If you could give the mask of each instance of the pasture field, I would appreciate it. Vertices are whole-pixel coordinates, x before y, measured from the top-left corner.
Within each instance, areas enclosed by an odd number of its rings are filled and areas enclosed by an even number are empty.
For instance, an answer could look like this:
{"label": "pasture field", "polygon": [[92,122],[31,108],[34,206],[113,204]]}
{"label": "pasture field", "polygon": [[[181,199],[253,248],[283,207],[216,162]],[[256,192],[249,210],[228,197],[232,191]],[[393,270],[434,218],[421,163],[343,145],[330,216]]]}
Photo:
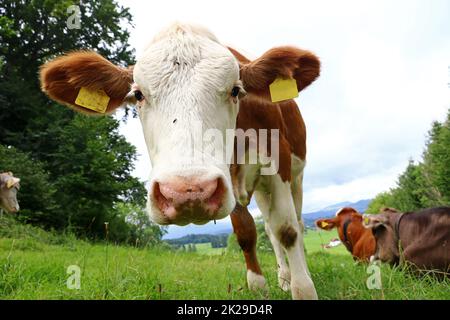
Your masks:
{"label": "pasture field", "polygon": [[199,244],[195,244],[197,251],[196,253],[206,255],[218,255],[225,254],[226,252],[226,248],[212,248],[211,243],[197,243]]}
{"label": "pasture field", "polygon": [[[251,292],[247,289],[245,264],[242,254],[216,249],[208,248],[208,244],[197,245],[197,252],[175,252],[164,249],[143,249],[103,243],[92,244],[66,236],[52,235],[34,228],[2,230],[0,225],[0,299],[267,299],[290,299],[290,293],[283,292],[277,285],[276,264],[273,254],[264,252],[259,254],[261,265],[269,285],[269,293]],[[310,270],[320,299],[450,299],[450,280],[438,281],[429,277],[417,278],[398,268],[381,267],[382,290],[370,290],[365,286],[368,275],[364,264],[355,264],[351,256],[339,247],[326,250],[321,249],[319,240],[322,236],[327,243],[333,235],[328,233],[309,232],[306,238]],[[79,290],[67,288],[66,281],[69,276],[66,272],[69,265],[78,265],[81,270],[81,285]]]}

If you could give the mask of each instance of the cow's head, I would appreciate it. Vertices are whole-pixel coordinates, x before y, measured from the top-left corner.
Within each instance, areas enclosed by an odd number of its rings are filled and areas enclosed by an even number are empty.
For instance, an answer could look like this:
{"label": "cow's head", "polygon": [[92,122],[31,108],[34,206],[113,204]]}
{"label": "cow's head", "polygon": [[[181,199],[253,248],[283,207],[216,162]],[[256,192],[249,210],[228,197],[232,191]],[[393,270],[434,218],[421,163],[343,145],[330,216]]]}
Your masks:
{"label": "cow's head", "polygon": [[395,228],[401,216],[401,213],[395,209],[389,208],[382,208],[379,214],[370,214],[364,215],[364,227],[371,229],[371,230],[376,240],[376,250],[374,256],[374,260],[380,260],[388,263],[395,264],[399,262],[400,255],[398,234]]}
{"label": "cow's head", "polygon": [[4,173],[0,173],[0,207],[10,213],[14,213],[19,211],[19,206],[17,198],[17,193],[20,187],[20,179],[13,176],[13,172],[6,172]]}
{"label": "cow's head", "polygon": [[335,217],[326,219],[319,219],[315,222],[317,227],[328,231],[337,228],[340,239],[349,250],[352,251],[349,246],[348,239],[352,236],[359,236],[362,230],[364,230],[362,223],[362,215],[354,209],[350,207],[344,207],[336,212]]}
{"label": "cow's head", "polygon": [[314,55],[306,51],[291,47],[274,48],[252,62],[242,62],[225,46],[219,43],[215,37],[205,29],[188,25],[175,24],[158,35],[146,48],[134,67],[124,68],[116,66],[97,54],[89,51],[71,53],[48,62],[41,68],[41,82],[43,91],[53,99],[81,112],[92,114],[97,112],[82,107],[75,102],[82,86],[91,90],[103,90],[110,98],[105,113],[110,113],[125,103],[136,104],[152,166],[148,204],[150,215],[156,223],[184,225],[191,222],[200,224],[227,216],[235,206],[229,171],[229,164],[232,156],[225,142],[228,130],[234,130],[239,107],[239,99],[243,98],[245,93],[258,95],[267,100],[269,84],[279,77],[296,79],[299,91],[309,85],[319,74],[320,62]]}

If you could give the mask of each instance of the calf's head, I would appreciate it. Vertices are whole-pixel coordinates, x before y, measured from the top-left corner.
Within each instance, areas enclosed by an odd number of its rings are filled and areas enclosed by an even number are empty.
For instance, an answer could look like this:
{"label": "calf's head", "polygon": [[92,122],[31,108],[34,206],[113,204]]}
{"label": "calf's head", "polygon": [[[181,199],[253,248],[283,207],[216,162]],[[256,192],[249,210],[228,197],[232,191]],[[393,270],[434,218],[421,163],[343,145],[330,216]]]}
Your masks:
{"label": "calf's head", "polygon": [[98,113],[75,103],[81,87],[91,90],[103,90],[109,98],[105,113],[111,113],[120,106],[127,103],[136,104],[152,166],[148,202],[149,214],[155,222],[162,224],[206,223],[210,220],[223,218],[234,210],[235,200],[232,191],[229,164],[232,157],[233,137],[226,139],[229,132],[233,133],[239,108],[239,100],[244,98],[245,93],[258,95],[267,100],[269,84],[279,77],[296,79],[298,91],[309,85],[319,74],[320,61],[310,52],[291,47],[283,47],[271,49],[258,59],[250,62],[240,62],[227,47],[223,45],[208,31],[203,28],[189,25],[175,24],[162,32],[148,45],[134,66],[127,68],[116,66],[92,51],[74,52],[55,59],[44,65],[41,70],[41,83],[43,91],[53,99],[83,113],[92,114]]}
{"label": "calf's head", "polygon": [[355,209],[348,207],[344,207],[336,212],[335,217],[327,219],[320,219],[315,222],[317,227],[321,229],[329,231],[334,228],[338,228],[338,233],[341,240],[347,248],[351,251],[349,240],[352,236],[357,236],[361,233],[361,229],[365,230],[362,225],[362,215],[358,213]]}
{"label": "calf's head", "polygon": [[13,176],[12,172],[7,172],[5,173],[0,173],[0,207],[8,212],[13,213],[17,212],[20,210],[17,198],[17,193],[20,187],[19,183],[20,179]]}
{"label": "calf's head", "polygon": [[402,214],[395,209],[389,208],[382,208],[379,214],[366,214],[363,219],[365,228],[370,228],[376,240],[376,250],[373,259],[393,264],[397,264],[399,261],[400,255],[398,234],[395,228]]}

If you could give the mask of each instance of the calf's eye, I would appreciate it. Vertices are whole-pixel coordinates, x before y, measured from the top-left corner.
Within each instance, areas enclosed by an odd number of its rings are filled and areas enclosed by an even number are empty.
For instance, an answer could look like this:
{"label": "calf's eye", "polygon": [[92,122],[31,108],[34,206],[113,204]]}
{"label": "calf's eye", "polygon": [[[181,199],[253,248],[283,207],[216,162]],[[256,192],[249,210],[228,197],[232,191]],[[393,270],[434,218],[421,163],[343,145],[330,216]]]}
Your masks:
{"label": "calf's eye", "polygon": [[240,88],[236,86],[234,87],[233,88],[231,92],[232,97],[236,97],[238,96],[240,92]]}
{"label": "calf's eye", "polygon": [[144,96],[140,90],[136,90],[135,92],[134,90],[134,95],[137,101],[139,101],[139,102],[144,100],[145,97]]}

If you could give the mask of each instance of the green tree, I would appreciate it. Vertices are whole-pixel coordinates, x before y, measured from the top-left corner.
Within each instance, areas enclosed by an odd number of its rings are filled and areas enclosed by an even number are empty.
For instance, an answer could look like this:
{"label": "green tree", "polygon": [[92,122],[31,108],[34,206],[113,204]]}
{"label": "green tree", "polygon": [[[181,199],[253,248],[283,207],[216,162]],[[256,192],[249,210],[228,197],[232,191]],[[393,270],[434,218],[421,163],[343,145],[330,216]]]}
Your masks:
{"label": "green tree", "polygon": [[415,163],[411,160],[403,173],[399,176],[396,186],[387,192],[380,193],[375,197],[369,205],[368,211],[372,213],[377,213],[383,207],[393,207],[402,211],[411,211],[423,208],[437,206],[450,206],[450,200],[450,110],[448,110],[447,117],[443,123],[435,122],[432,124],[432,128],[429,132],[426,147],[423,153],[421,162]]}
{"label": "green tree", "polygon": [[56,189],[42,163],[32,158],[30,154],[24,153],[13,147],[7,147],[0,145],[0,172],[11,171],[17,177],[21,179],[19,192],[17,196],[21,209],[16,215],[17,218],[25,222],[33,222],[45,227],[53,227],[62,226],[64,222],[60,214],[61,210],[54,200],[54,196]]}
{"label": "green tree", "polygon": [[[38,73],[40,65],[57,55],[76,49],[93,49],[117,64],[128,65],[134,61],[133,51],[129,49],[127,25],[131,25],[131,16],[128,9],[121,7],[113,0],[84,1],[56,0],[2,0],[0,4],[0,83],[0,145],[13,146],[42,167],[38,171],[46,174],[46,181],[51,181],[51,188],[46,188],[49,207],[36,208],[31,201],[23,201],[23,209],[27,214],[27,221],[58,229],[70,227],[78,233],[99,238],[104,238],[104,222],[117,220],[114,206],[121,202],[131,202],[143,206],[145,191],[143,184],[131,176],[136,152],[117,131],[118,121],[111,117],[97,118],[88,118],[80,115],[51,101],[40,91]],[[81,12],[81,29],[69,29],[66,22],[69,16],[66,9],[73,4],[78,5]],[[28,194],[30,189],[24,188],[20,194],[24,198],[33,199],[33,195]],[[23,184],[28,179],[24,173]],[[7,157],[13,156],[8,152]]]}
{"label": "green tree", "polygon": [[426,150],[423,156],[423,165],[422,167],[423,183],[426,187],[423,201],[425,205],[429,206],[444,205],[450,205],[450,108],[447,113],[447,117],[444,123],[434,122],[432,128],[429,133],[429,137]]}
{"label": "green tree", "polygon": [[421,183],[422,181],[421,177],[422,175],[421,164],[416,164],[411,160],[408,165],[404,173],[401,174],[398,179],[397,186],[392,192],[394,197],[393,206],[398,209],[402,211],[412,211],[421,208],[422,206],[423,187]]}
{"label": "green tree", "polygon": [[162,244],[162,238],[167,232],[167,228],[158,226],[150,220],[146,211],[142,206],[130,203],[118,203],[115,209],[119,212],[111,222],[111,232],[112,236],[116,241],[129,243],[129,244],[141,247],[154,247]]}
{"label": "green tree", "polygon": [[[78,49],[93,49],[120,65],[132,63],[134,59],[133,53],[128,47],[129,34],[125,25],[131,23],[131,15],[128,10],[119,6],[112,0],[91,1],[45,0],[3,0],[0,4],[0,59],[1,65],[0,86],[0,144],[17,146],[26,151],[30,151],[41,158],[51,154],[58,143],[58,132],[62,130],[62,126],[73,118],[73,112],[64,108],[56,108],[54,102],[50,102],[40,91],[38,72],[39,67],[50,58],[68,51]],[[81,29],[69,29],[66,22],[69,16],[66,9],[71,5],[78,5],[81,12]]]}
{"label": "green tree", "polygon": [[64,142],[56,151],[52,158],[53,172],[59,178],[54,182],[57,189],[56,196],[58,201],[65,210],[66,218],[66,227],[71,227],[76,233],[91,236],[99,236],[103,235],[104,222],[110,220],[112,208],[116,202],[130,201],[145,206],[145,187],[136,179],[130,175],[136,155],[135,147],[126,142],[125,138],[118,133],[118,122],[108,117],[101,117],[95,118],[77,115],[62,132],[61,138]]}
{"label": "green tree", "polygon": [[366,211],[369,213],[376,214],[374,213],[379,213],[382,208],[385,207],[394,207],[394,199],[391,193],[389,192],[383,192],[376,195],[376,196],[370,203]]}

